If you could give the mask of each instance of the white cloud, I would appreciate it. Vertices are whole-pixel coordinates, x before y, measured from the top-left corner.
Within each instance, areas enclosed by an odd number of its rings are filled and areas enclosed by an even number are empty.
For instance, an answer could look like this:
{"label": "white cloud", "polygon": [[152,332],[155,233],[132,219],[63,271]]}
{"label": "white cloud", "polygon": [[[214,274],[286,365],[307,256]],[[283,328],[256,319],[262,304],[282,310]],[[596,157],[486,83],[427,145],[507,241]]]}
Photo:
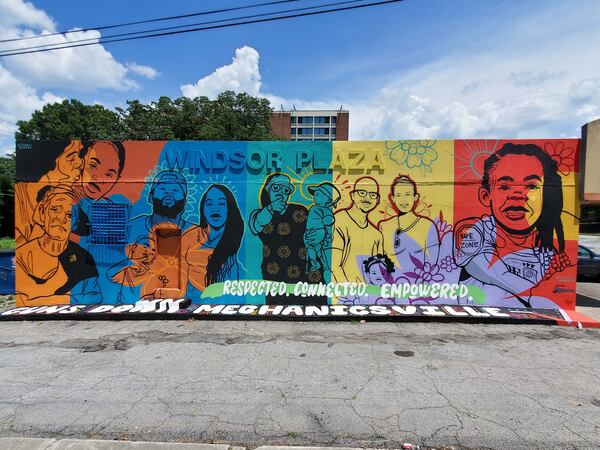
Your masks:
{"label": "white cloud", "polygon": [[[42,108],[45,104],[63,100],[47,89],[60,88],[84,91],[95,91],[99,89],[122,90],[137,88],[139,85],[128,76],[132,73],[150,78],[157,76],[158,72],[153,68],[132,63],[125,65],[119,62],[102,45],[95,45],[50,52],[43,52],[2,58],[0,66],[0,147],[0,153],[4,153],[15,146],[11,143],[17,120],[27,119],[34,110]],[[8,39],[30,37],[57,32],[57,26],[50,16],[30,3],[22,0],[0,0],[0,39]],[[95,42],[102,36],[96,31],[61,34],[23,41],[5,42],[0,45],[3,51],[28,46],[48,44],[64,44],[79,39],[90,39]]]}
{"label": "white cloud", "polygon": [[16,130],[16,124],[17,120],[27,118],[34,110],[42,108],[45,104],[62,100],[61,98],[49,92],[39,94],[37,90],[25,84],[14,76],[6,69],[0,66],[0,98],[3,99],[0,105],[0,154],[15,150],[13,145],[9,143]]}
{"label": "white cloud", "polygon": [[44,29],[54,29],[54,21],[43,11],[36,8],[31,3],[18,0],[0,0],[0,28],[6,29],[25,24],[29,26]]}
{"label": "white cloud", "polygon": [[[126,90],[138,87],[137,83],[128,77],[128,69],[122,64],[116,61],[112,55],[101,45],[89,45],[91,46],[69,48],[55,51],[43,52],[11,56],[3,58],[3,65],[25,82],[41,88],[65,88],[83,91],[94,91],[100,89]],[[68,44],[81,39],[90,39],[90,42],[96,42],[102,35],[97,31],[92,30],[66,34],[60,34],[27,41],[20,41],[3,44],[3,49],[15,49],[33,45],[59,45]],[[25,28],[9,36],[23,37],[39,35]],[[0,35],[8,35],[0,30]]]}
{"label": "white cloud", "polygon": [[151,80],[156,78],[161,74],[154,68],[146,65],[142,65],[135,63],[126,64],[127,69],[133,73]]}
{"label": "white cloud", "polygon": [[224,91],[229,90],[236,92],[245,92],[251,95],[255,96],[260,94],[261,80],[259,69],[259,54],[255,49],[245,46],[236,50],[232,63],[218,68],[212,73],[202,78],[195,84],[189,84],[181,86],[181,90],[184,96],[192,98],[199,96],[206,96],[210,98],[214,98],[220,93]]}
{"label": "white cloud", "polygon": [[[275,109],[295,107],[299,109],[337,109],[342,103],[350,112],[350,139],[438,138],[487,138],[508,137],[521,138],[579,136],[581,125],[600,116],[600,59],[591,51],[583,51],[590,42],[600,42],[600,28],[593,23],[600,14],[600,1],[576,8],[560,2],[545,10],[534,11],[528,16],[506,24],[495,43],[479,53],[456,53],[418,67],[392,74],[391,81],[375,92],[357,92],[347,98],[292,99],[261,91],[258,51],[248,47],[238,49],[232,64],[219,68],[193,85],[181,86],[186,96],[205,95],[212,97],[226,89],[267,97]],[[540,23],[553,23],[553,27],[540,27]],[[550,19],[560,17],[560,21]]]}
{"label": "white cloud", "polygon": [[[456,137],[469,138],[578,136],[581,125],[600,115],[600,60],[582,49],[590,42],[600,42],[600,30],[590,18],[600,15],[600,3],[590,1],[587,7],[574,8],[565,4],[535,12],[521,20],[506,25],[496,44],[479,53],[457,53],[412,70],[397,74],[394,81],[372,95],[372,100],[353,99],[349,108],[351,112],[351,139],[376,138]],[[540,27],[539,23],[552,23],[553,27]]]}

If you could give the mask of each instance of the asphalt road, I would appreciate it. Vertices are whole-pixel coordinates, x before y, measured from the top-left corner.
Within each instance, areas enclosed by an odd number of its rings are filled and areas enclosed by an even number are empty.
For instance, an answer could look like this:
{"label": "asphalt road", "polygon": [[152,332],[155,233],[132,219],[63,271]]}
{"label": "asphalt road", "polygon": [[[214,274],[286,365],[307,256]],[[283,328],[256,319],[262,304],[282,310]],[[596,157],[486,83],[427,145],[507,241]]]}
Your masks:
{"label": "asphalt road", "polygon": [[223,442],[251,446],[272,444],[396,448],[405,442],[437,447],[510,449],[599,448],[600,442],[600,330],[539,326],[419,323],[282,322],[264,321],[156,321],[88,322],[4,322],[0,328],[0,435],[13,436],[90,438],[165,441]]}

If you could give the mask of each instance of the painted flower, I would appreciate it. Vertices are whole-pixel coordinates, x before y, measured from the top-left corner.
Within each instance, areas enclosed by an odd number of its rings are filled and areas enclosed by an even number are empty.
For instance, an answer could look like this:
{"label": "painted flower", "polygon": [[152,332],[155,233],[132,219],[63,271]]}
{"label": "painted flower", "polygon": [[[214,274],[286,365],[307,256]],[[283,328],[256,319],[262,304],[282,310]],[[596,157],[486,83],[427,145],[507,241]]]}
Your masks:
{"label": "painted flower", "polygon": [[417,258],[411,255],[410,258],[415,266],[414,271],[412,272],[407,272],[403,274],[413,279],[416,284],[425,283],[440,282],[445,279],[444,275],[440,273],[440,266],[437,264],[432,264],[428,262],[422,262]]}
{"label": "painted flower", "polygon": [[559,172],[564,176],[568,176],[575,166],[574,151],[576,150],[572,147],[566,147],[564,142],[560,141],[555,143],[546,143],[544,147],[545,150],[557,164]]}
{"label": "painted flower", "polygon": [[277,230],[278,234],[282,236],[286,236],[290,233],[291,229],[290,225],[286,222],[283,222],[278,225]]}
{"label": "painted flower", "polygon": [[277,252],[280,257],[285,259],[286,258],[290,256],[291,252],[291,251],[290,247],[286,245],[283,245],[279,247]]}
{"label": "painted flower", "polygon": [[297,210],[293,212],[292,217],[295,222],[300,223],[306,221],[307,216],[305,212],[301,210]]}
{"label": "painted flower", "polygon": [[403,140],[401,141],[386,141],[385,145],[386,149],[385,154],[399,165],[404,165],[408,168],[420,168],[424,171],[431,172],[431,166],[434,161],[438,159],[438,153],[434,148],[436,140]]}
{"label": "painted flower", "polygon": [[298,251],[298,255],[300,259],[305,260],[307,255],[307,249],[304,247],[300,247]]}
{"label": "painted flower", "polygon": [[262,232],[266,234],[270,234],[274,229],[274,227],[272,223],[268,223],[263,229]]}
{"label": "painted flower", "polygon": [[308,278],[311,283],[317,283],[321,281],[321,271],[319,270],[315,270],[308,273]]}
{"label": "painted flower", "polygon": [[449,273],[457,269],[457,265],[455,263],[454,259],[451,255],[447,255],[443,258],[442,258],[439,264],[440,268],[448,273]]}
{"label": "painted flower", "polygon": [[291,265],[293,266],[288,267],[287,272],[288,277],[294,279],[299,277],[301,273],[299,267],[295,265]]}
{"label": "painted flower", "polygon": [[275,274],[279,273],[279,266],[276,262],[272,261],[273,262],[269,262],[266,267],[267,271],[270,275],[277,275]]}

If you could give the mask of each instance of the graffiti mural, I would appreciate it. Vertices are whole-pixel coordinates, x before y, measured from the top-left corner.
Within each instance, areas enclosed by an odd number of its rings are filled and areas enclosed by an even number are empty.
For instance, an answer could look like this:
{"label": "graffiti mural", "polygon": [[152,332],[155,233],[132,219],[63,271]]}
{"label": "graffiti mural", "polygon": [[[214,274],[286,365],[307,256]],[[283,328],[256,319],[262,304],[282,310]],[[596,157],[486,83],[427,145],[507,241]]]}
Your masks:
{"label": "graffiti mural", "polygon": [[117,142],[111,141],[21,142],[17,143],[16,228],[16,274],[17,306],[70,305],[132,305],[140,300],[189,299],[194,304],[337,306],[391,305],[469,308],[574,308],[579,207],[577,193],[579,139],[554,140],[413,140],[354,142]]}

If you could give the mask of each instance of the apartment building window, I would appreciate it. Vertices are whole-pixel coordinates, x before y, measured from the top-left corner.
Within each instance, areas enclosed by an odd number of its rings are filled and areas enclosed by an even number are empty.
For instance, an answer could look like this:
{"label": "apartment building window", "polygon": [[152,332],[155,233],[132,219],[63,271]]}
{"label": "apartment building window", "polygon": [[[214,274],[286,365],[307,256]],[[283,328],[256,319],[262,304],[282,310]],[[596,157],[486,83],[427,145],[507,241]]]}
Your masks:
{"label": "apartment building window", "polygon": [[313,133],[313,129],[311,128],[298,128],[298,135],[312,135]]}
{"label": "apartment building window", "polygon": [[291,124],[296,124],[296,117],[294,116],[295,117],[291,117]]}
{"label": "apartment building window", "polygon": [[306,116],[302,116],[297,118],[299,124],[313,124],[313,118],[311,115],[310,117]]}
{"label": "apartment building window", "polygon": [[315,125],[316,124],[328,124],[330,121],[330,117],[318,116],[314,118]]}
{"label": "apartment building window", "polygon": [[315,128],[314,130],[314,134],[317,135],[328,135],[329,133],[329,129],[327,128]]}
{"label": "apartment building window", "polygon": [[297,128],[293,127],[291,129],[291,135],[295,135],[296,133],[296,129]]}
{"label": "apartment building window", "polygon": [[332,116],[331,118],[331,122],[332,124],[336,124],[337,118],[336,116]]}

